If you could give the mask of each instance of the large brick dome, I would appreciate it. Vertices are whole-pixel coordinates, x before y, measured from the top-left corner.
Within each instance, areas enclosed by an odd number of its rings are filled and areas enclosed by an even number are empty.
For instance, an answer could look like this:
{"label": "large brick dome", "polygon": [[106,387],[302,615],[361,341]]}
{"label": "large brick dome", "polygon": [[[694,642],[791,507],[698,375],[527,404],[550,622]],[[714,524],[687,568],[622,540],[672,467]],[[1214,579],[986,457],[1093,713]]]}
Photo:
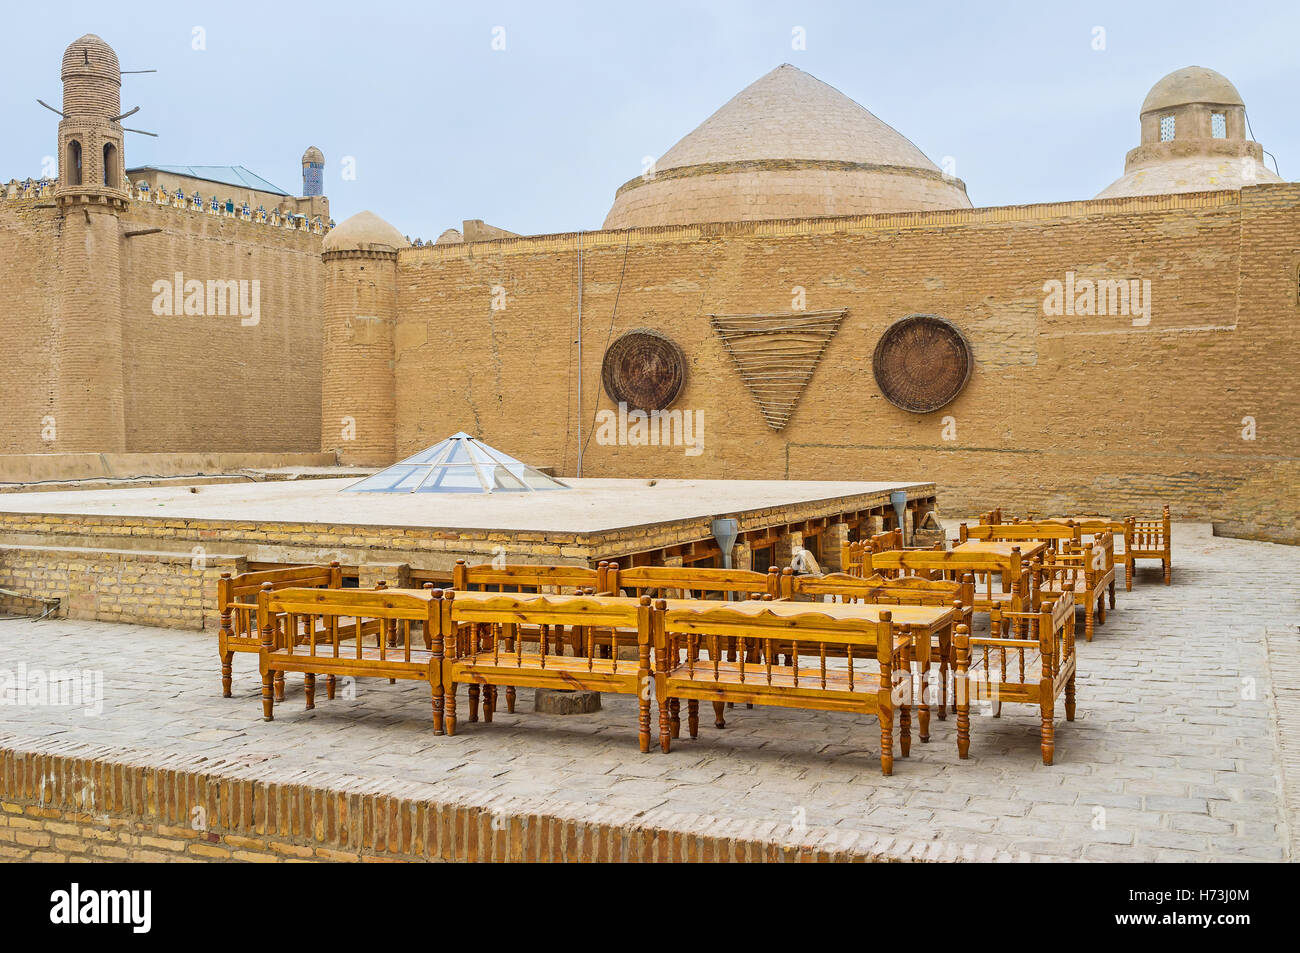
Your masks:
{"label": "large brick dome", "polygon": [[812,217],[912,210],[971,208],[963,182],[942,173],[912,142],[841,92],[787,63],[773,70],[743,90],[658,159],[652,171],[626,182],[619,190],[603,226],[607,229],[702,222]]}

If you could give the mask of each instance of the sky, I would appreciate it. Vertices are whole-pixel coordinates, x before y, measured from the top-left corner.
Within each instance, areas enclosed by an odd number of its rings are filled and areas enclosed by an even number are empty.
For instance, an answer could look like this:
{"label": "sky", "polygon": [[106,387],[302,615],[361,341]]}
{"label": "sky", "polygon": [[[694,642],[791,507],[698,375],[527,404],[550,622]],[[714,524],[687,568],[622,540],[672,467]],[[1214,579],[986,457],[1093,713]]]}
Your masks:
{"label": "sky", "polygon": [[127,135],[125,164],[243,165],[289,192],[301,192],[301,153],[313,144],[326,154],[326,190],[336,221],[368,208],[411,237],[430,239],[465,219],[479,219],[522,235],[600,228],[618,186],[642,172],[644,156],[660,156],[736,93],[779,64],[789,62],[842,91],[913,141],[938,165],[947,157],[977,207],[1090,198],[1123,173],[1124,154],[1138,143],[1138,109],[1149,88],[1167,72],[1194,64],[1224,73],[1241,92],[1256,140],[1275,157],[1283,179],[1300,180],[1300,51],[1300,2],[1206,2],[968,3],[786,2],[394,2],[342,0],[193,3],[136,0],[123,6],[64,0],[53,15],[31,10],[0,33],[1,97],[7,122],[0,144],[0,181],[37,175],[55,150],[57,118],[35,100],[59,105],[61,51],[83,33],[97,33],[116,49],[123,70],[158,70],[123,77],[122,108],[141,107],[125,124],[159,136]]}

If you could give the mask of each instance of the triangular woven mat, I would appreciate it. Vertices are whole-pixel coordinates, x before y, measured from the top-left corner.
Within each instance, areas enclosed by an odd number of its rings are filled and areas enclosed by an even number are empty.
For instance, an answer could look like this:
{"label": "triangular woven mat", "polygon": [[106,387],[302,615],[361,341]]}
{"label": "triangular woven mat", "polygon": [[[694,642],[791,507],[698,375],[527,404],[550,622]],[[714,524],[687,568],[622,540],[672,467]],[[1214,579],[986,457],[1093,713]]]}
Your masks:
{"label": "triangular woven mat", "polygon": [[710,315],[710,323],[729,353],[769,427],[775,431],[781,431],[788,423],[827,346],[838,330],[848,309],[826,311],[739,315]]}

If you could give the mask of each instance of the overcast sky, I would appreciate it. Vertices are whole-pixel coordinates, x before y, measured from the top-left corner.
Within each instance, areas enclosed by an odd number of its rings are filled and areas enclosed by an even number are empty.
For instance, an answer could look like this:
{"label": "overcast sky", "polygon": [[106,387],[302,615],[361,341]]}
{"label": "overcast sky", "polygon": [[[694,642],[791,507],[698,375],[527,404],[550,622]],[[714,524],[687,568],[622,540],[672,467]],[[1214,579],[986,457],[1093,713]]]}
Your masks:
{"label": "overcast sky", "polygon": [[[157,73],[123,77],[123,108],[142,107],[126,124],[160,134],[127,136],[126,164],[241,164],[295,195],[301,191],[300,156],[308,144],[320,147],[327,157],[326,186],[336,221],[369,208],[412,237],[429,238],[472,217],[525,235],[599,228],[620,184],[641,172],[643,156],[660,155],[746,85],[786,61],[844,92],[912,140],[937,164],[950,155],[976,207],[1090,198],[1123,172],[1124,153],[1138,143],[1138,109],[1151,84],[1173,69],[1196,64],[1223,72],[1242,92],[1256,139],[1275,156],[1284,179],[1300,180],[1300,52],[1300,4],[1293,2],[1048,3],[694,2],[497,3],[269,2],[178,3],[137,0],[122,6],[67,0],[56,7],[10,10],[0,40],[5,133],[0,142],[0,180],[38,175],[55,148],[57,118],[34,101],[60,102],[59,66],[63,48],[85,32],[97,33],[117,50],[123,70],[154,68]],[[806,38],[806,49],[792,48],[796,27]],[[356,176],[344,177],[346,156]]]}

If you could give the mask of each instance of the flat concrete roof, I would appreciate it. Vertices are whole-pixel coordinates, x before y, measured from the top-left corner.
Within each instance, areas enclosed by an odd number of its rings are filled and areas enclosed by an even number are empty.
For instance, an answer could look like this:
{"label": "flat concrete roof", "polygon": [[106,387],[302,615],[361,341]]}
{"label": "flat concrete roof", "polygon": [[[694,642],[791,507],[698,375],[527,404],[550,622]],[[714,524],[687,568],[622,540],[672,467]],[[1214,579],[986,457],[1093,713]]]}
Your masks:
{"label": "flat concrete roof", "polygon": [[907,490],[910,499],[935,494],[934,484],[915,482],[716,480],[564,479],[571,489],[525,493],[468,494],[417,494],[341,493],[357,479],[317,479],[249,484],[179,485],[13,494],[0,499],[0,512],[266,522],[394,526],[454,530],[500,530],[586,533],[717,516],[733,516],[792,505],[842,502],[841,510],[864,509],[888,503],[891,490]]}

